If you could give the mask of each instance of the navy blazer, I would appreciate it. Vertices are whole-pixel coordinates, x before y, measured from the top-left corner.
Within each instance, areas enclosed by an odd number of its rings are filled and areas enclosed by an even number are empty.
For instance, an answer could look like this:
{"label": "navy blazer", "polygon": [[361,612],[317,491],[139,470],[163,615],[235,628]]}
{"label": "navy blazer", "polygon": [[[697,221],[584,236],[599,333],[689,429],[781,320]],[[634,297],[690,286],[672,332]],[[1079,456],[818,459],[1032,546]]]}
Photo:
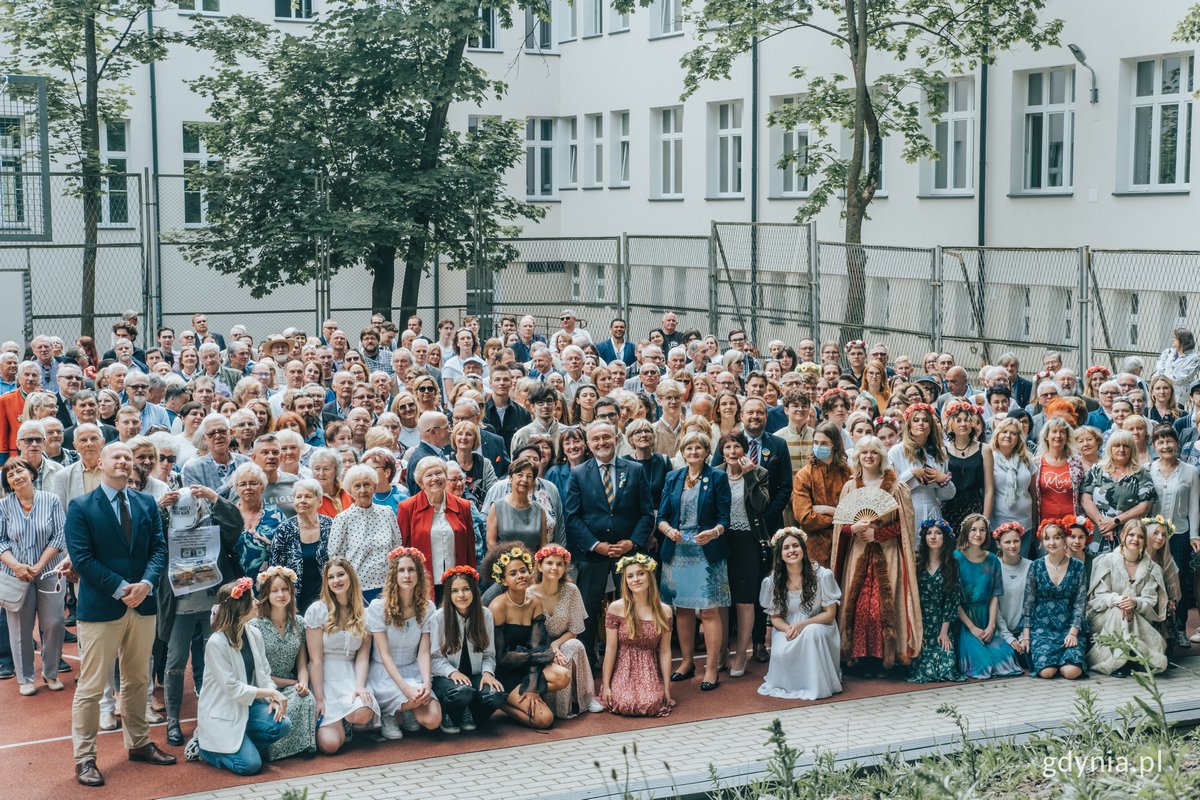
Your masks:
{"label": "navy blazer", "polygon": [[655,510],[651,501],[649,484],[641,465],[615,457],[612,463],[615,488],[615,500],[611,509],[606,498],[597,462],[593,458],[570,470],[564,502],[569,547],[575,556],[591,562],[604,561],[606,557],[594,552],[592,548],[599,542],[612,544],[629,539],[639,551],[646,547],[654,522]]}
{"label": "navy blazer", "polygon": [[1034,388],[1033,383],[1027,379],[1018,375],[1011,388],[1014,394],[1014,398],[1019,408],[1023,408],[1031,402]]}
{"label": "navy blazer", "polygon": [[503,438],[499,435],[490,431],[480,428],[482,456],[491,463],[497,478],[504,478],[507,473],[507,469],[510,462],[509,455],[509,449]]}
{"label": "navy blazer", "polygon": [[[764,431],[759,465],[768,470],[768,488],[770,503],[762,513],[769,530],[773,532],[783,527],[783,510],[790,507],[793,478],[791,459],[787,444],[783,439]],[[724,461],[722,453],[715,453],[710,464],[715,467]]]}
{"label": "navy blazer", "polygon": [[635,345],[627,339],[623,344],[621,352],[617,353],[614,348],[610,338],[596,343],[597,351],[601,359],[607,364],[619,359],[627,368],[636,361],[636,352]]}
{"label": "navy blazer", "polygon": [[[698,505],[698,522],[700,530],[707,530],[720,524],[727,531],[730,524],[731,490],[727,474],[706,464],[700,474]],[[674,528],[680,528],[681,503],[688,467],[671,471],[666,477],[656,527],[664,521]],[[717,537],[702,547],[706,559],[711,563],[727,559],[729,552],[727,541],[723,535]],[[677,542],[665,536],[662,543],[661,558],[664,563],[671,563]]]}
{"label": "navy blazer", "polygon": [[[125,543],[118,518],[101,486],[91,492],[73,499],[68,506],[64,531],[73,569],[81,576],[77,591],[77,619],[87,622],[104,622],[117,620],[124,616],[128,606],[114,596],[122,581],[133,583],[147,581],[156,588],[167,561],[167,547],[158,506],[151,495],[133,490],[126,492],[132,520],[132,538],[129,547]],[[147,597],[136,609],[139,614],[148,616],[156,613],[157,603],[154,597]]]}
{"label": "navy blazer", "polygon": [[772,434],[784,428],[788,425],[788,419],[785,408],[781,405],[769,407],[767,415],[767,422],[765,428],[766,432]]}
{"label": "navy blazer", "polygon": [[489,398],[486,403],[482,420],[504,439],[506,455],[511,448],[512,439],[516,432],[531,422],[532,418],[528,410],[518,405],[515,400],[511,400],[506,408],[505,415],[503,422],[501,420],[493,399]]}

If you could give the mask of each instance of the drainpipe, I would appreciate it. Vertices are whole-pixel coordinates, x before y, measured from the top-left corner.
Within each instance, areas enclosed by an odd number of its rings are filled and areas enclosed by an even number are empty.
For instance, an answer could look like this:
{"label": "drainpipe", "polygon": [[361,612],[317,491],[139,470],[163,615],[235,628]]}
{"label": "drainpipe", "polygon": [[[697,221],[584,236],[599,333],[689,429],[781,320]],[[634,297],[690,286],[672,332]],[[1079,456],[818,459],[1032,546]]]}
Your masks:
{"label": "drainpipe", "polygon": [[[758,236],[759,168],[759,47],[758,36],[753,36],[751,46],[751,119],[750,152],[750,277],[752,294],[751,309],[751,340],[757,342],[758,338],[758,309],[761,301],[758,278]],[[756,18],[758,2],[753,3]]]}
{"label": "drainpipe", "polygon": [[[156,81],[156,62],[152,59],[149,64],[149,88],[151,144],[152,163],[150,173],[153,201],[153,224],[154,268],[155,272],[153,305],[152,312],[156,327],[162,325],[162,259],[160,189],[159,176],[160,171]],[[147,35],[152,39],[154,35],[153,9],[147,9]]]}

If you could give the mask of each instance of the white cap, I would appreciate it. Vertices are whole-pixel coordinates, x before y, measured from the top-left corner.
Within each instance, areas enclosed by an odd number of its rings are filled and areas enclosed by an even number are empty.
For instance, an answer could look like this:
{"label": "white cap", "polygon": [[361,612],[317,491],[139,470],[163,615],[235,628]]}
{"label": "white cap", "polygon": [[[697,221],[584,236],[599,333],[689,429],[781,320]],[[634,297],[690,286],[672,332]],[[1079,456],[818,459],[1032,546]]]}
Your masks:
{"label": "white cap", "polygon": [[175,505],[170,508],[170,523],[173,530],[187,529],[195,526],[200,516],[200,499],[193,496],[191,489],[183,488],[178,491],[178,499]]}

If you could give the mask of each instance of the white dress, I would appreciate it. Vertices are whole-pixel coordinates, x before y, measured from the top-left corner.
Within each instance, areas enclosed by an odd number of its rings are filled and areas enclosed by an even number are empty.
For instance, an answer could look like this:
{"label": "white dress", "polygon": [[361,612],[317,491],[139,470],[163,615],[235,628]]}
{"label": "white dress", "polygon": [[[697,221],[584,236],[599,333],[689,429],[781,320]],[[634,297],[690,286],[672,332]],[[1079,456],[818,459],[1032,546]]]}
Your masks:
{"label": "white dress", "polygon": [[[361,699],[355,695],[357,682],[355,672],[355,657],[364,639],[347,631],[323,631],[323,687],[324,707],[323,726],[337,723],[364,705]],[[329,612],[323,600],[317,600],[307,609],[304,619],[308,629],[320,629],[329,620]],[[378,725],[380,713],[378,702],[372,697],[370,706],[374,715],[373,724]]]}
{"label": "white dress", "polygon": [[[827,624],[807,625],[794,640],[789,641],[783,632],[773,629],[769,668],[763,684],[758,688],[758,694],[785,699],[814,700],[827,697],[842,691],[840,664],[841,636],[836,620]],[[803,606],[800,591],[789,591],[786,619],[789,625],[820,614],[825,606],[836,604],[841,600],[842,594],[831,570],[814,564],[818,589],[809,605]],[[761,585],[759,602],[769,615],[783,615],[783,611],[774,607],[772,576],[767,576]]]}
{"label": "white dress", "polygon": [[[425,617],[421,621],[410,617],[402,626],[388,625],[385,620],[384,603],[382,595],[371,602],[366,611],[368,629],[372,634],[385,631],[392,658],[402,678],[411,685],[419,686],[425,683],[418,661],[418,652],[422,636],[428,633],[428,622],[432,615],[432,606],[427,606]],[[408,700],[384,667],[378,646],[373,646],[368,677],[368,687],[376,699],[383,714],[392,716]]]}

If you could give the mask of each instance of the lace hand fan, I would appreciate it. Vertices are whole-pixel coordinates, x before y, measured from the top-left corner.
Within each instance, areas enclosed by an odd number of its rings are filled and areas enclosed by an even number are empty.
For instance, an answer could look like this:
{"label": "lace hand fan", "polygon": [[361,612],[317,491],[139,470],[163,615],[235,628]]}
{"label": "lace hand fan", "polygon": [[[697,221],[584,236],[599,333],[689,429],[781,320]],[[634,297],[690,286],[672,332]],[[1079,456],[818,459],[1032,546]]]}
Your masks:
{"label": "lace hand fan", "polygon": [[838,504],[832,519],[834,524],[849,525],[857,522],[878,520],[898,511],[898,504],[890,493],[878,487],[863,487],[848,493]]}

